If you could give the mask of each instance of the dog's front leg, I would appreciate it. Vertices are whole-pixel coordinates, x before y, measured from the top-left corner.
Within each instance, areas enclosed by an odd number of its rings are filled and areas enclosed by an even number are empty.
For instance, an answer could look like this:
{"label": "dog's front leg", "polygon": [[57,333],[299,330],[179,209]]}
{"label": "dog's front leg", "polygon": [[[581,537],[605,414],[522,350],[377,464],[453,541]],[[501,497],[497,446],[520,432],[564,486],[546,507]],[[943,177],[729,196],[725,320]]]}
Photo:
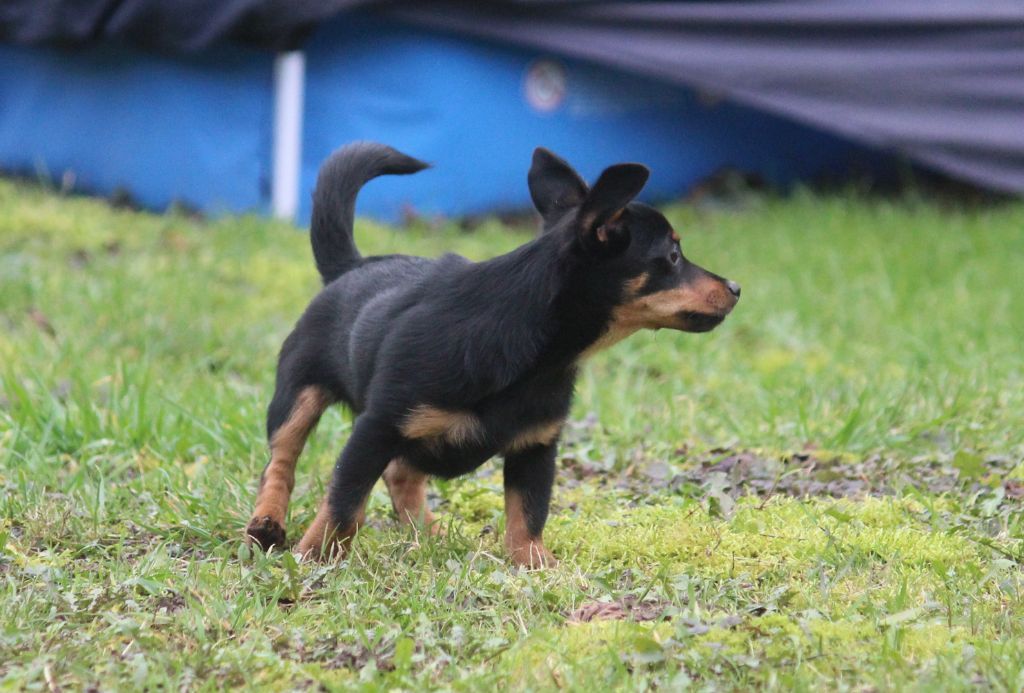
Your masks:
{"label": "dog's front leg", "polygon": [[506,522],[505,545],[513,564],[533,569],[557,566],[557,560],[544,546],[542,536],[548,513],[555,472],[556,442],[546,445],[538,445],[505,454],[504,475]]}
{"label": "dog's front leg", "polygon": [[400,440],[398,434],[386,419],[363,414],[356,420],[353,432],[334,467],[327,495],[321,506],[316,518],[299,543],[296,549],[302,558],[327,558],[344,554],[351,539],[364,519],[364,509],[369,493],[392,459],[398,456]]}

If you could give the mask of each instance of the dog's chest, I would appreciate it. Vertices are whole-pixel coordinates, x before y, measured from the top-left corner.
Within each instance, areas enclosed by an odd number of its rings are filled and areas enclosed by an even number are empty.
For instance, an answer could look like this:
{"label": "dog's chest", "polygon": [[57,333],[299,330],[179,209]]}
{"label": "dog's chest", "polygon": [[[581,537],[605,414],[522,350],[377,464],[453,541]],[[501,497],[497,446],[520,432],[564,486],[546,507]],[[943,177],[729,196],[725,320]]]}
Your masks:
{"label": "dog's chest", "polygon": [[413,448],[413,455],[428,472],[445,476],[455,476],[471,471],[491,457],[500,454],[515,454],[554,444],[558,439],[571,402],[572,382],[527,382],[515,391],[507,392],[471,407],[459,408],[422,404],[411,408],[400,424],[400,432]]}
{"label": "dog's chest", "polygon": [[511,413],[448,409],[427,405],[421,405],[414,408],[404,419],[401,426],[402,435],[409,441],[416,441],[427,449],[450,453],[455,449],[474,449],[489,450],[491,454],[517,451],[539,445],[549,445],[556,440],[564,422],[564,412],[539,413],[541,415],[510,417]]}

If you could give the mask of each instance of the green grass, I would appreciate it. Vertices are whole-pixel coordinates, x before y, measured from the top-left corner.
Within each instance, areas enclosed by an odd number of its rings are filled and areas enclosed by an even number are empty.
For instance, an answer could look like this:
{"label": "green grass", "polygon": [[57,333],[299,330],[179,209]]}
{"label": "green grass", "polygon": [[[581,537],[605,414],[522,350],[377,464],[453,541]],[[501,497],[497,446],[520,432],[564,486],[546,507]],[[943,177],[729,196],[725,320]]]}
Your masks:
{"label": "green grass", "polygon": [[[533,573],[514,571],[501,554],[500,476],[495,465],[470,478],[435,484],[437,505],[450,529],[444,540],[426,539],[396,525],[379,488],[351,558],[335,566],[296,565],[289,554],[254,555],[239,541],[266,456],[261,429],[277,348],[318,284],[305,236],[288,226],[246,216],[209,222],[112,210],[99,202],[59,197],[33,188],[0,181],[0,689],[218,689],[223,687],[361,689],[679,689],[1021,690],[1024,685],[1024,528],[1018,508],[1024,485],[1024,271],[1024,205],[958,210],[915,199],[884,201],[840,195],[762,199],[741,210],[669,209],[690,258],[743,284],[743,300],[726,323],[710,335],[640,334],[591,360],[581,377],[547,540],[561,567]],[[530,233],[490,223],[470,235],[450,227],[404,231],[363,223],[357,235],[364,251],[489,257],[525,241]],[[333,459],[352,424],[347,413],[331,411],[300,464],[290,537],[310,521]],[[867,480],[889,495],[835,499],[802,495],[794,479],[847,480],[880,468]],[[739,455],[758,460],[759,489],[721,465]],[[596,602],[617,619],[580,622],[573,613]]]}

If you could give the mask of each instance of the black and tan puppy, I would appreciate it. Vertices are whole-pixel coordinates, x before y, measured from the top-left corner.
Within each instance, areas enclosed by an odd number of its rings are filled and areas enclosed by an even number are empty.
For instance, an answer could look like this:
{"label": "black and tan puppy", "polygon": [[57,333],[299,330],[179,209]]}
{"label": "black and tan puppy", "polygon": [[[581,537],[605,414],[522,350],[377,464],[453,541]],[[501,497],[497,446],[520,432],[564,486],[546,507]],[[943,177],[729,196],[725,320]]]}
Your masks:
{"label": "black and tan puppy", "polygon": [[530,194],[545,223],[542,235],[509,253],[478,264],[453,254],[434,259],[397,255],[362,258],[353,241],[354,202],[361,185],[381,174],[409,174],[426,165],[382,144],[358,143],[337,150],[322,167],[315,192],[311,237],[316,264],[325,284],[283,344],[267,425],[272,457],[262,476],[255,511],[245,532],[263,547],[285,544],[284,524],[298,455],[324,409],[341,401],[358,414],[351,436],[336,463],[326,499],[296,550],[304,556],[327,556],[344,549],[363,519],[363,508],[374,483],[383,476],[400,519],[433,523],[426,501],[426,481],[432,475],[449,478],[468,473],[495,455],[503,455],[506,517],[505,544],[513,563],[534,568],[555,562],[542,541],[556,465],[556,445],[571,402],[577,370],[588,355],[644,328],[705,332],[719,324],[737,303],[741,288],[684,258],[677,234],[661,213],[633,200],[649,178],[646,167],[630,163],[611,166],[590,188],[568,164],[547,150],[536,149],[528,178]]}

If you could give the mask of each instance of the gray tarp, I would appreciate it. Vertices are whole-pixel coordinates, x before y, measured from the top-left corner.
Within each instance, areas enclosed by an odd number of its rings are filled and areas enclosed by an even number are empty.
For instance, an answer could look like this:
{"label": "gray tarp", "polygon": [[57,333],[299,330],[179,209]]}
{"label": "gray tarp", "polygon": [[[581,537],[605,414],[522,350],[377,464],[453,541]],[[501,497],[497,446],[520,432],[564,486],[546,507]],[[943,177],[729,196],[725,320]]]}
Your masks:
{"label": "gray tarp", "polygon": [[430,0],[387,2],[379,0],[277,1],[255,0],[192,0],[177,2],[154,0],[18,0],[0,3],[0,39],[29,43],[113,39],[179,50],[197,50],[226,39],[275,48],[298,41],[310,27],[354,6],[369,7],[413,24],[573,56],[715,93],[907,156],[910,160],[995,190],[1024,193],[1024,0],[809,0],[689,2],[592,2],[584,0]]}

